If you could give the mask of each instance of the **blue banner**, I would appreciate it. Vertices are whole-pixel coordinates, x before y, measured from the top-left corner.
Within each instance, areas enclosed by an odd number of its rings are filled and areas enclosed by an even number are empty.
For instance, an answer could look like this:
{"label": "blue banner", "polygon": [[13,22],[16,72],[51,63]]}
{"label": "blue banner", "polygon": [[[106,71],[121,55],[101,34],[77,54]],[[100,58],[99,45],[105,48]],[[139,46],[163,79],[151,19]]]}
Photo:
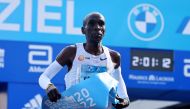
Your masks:
{"label": "blue banner", "polygon": [[[141,88],[148,88],[153,89],[151,88],[162,89],[172,89],[189,90],[190,88],[186,83],[190,82],[190,74],[189,61],[190,57],[189,56],[190,52],[186,51],[178,51],[151,49],[136,49],[117,47],[110,47],[115,50],[121,53],[122,58],[121,63],[122,73],[124,80],[127,84],[128,88],[132,87]],[[38,83],[38,79],[40,75],[50,63],[54,60],[56,56],[61,50],[66,45],[62,44],[37,43],[26,42],[4,41],[0,41],[1,45],[0,46],[0,81],[9,82],[21,82],[34,83]],[[66,73],[66,68],[63,68],[63,70],[57,74],[53,80],[53,83],[60,84],[64,84],[63,78]],[[146,59],[149,59],[149,65],[148,64]],[[181,84],[179,84],[183,81],[187,81]],[[103,72],[106,69],[102,68]],[[13,74],[15,76],[9,76]],[[139,61],[136,59],[139,58]],[[154,65],[153,67],[150,65]]]}
{"label": "blue banner", "polygon": [[[190,50],[189,47],[187,47],[190,40],[190,23],[189,14],[187,10],[189,10],[189,2],[185,0],[179,1],[168,0],[166,1],[156,1],[146,0],[142,1],[136,0],[131,1],[127,0],[114,1],[110,2],[109,0],[93,0],[89,1],[83,0],[78,1],[76,0],[58,0],[54,1],[36,0],[37,1],[29,0],[16,0],[12,1],[0,1],[0,14],[1,12],[0,21],[0,40],[7,40],[28,41],[37,42],[60,43],[73,43],[85,41],[85,37],[81,33],[80,29],[82,25],[83,19],[89,12],[95,11],[99,11],[105,16],[106,20],[106,32],[104,42],[106,45],[115,46],[129,47],[152,48],[166,49],[179,50]],[[118,5],[121,8],[113,8]],[[173,44],[171,44],[171,40]]]}
{"label": "blue banner", "polygon": [[[111,106],[112,108],[112,103],[116,104],[115,102],[116,92],[114,90],[118,89],[117,88],[118,81],[117,81],[113,78],[107,73],[106,72],[104,73],[98,73],[98,74],[93,76],[90,78],[80,82],[79,84],[73,86],[67,90],[62,93],[62,98],[56,102],[51,102],[46,95],[46,98],[45,96],[42,102],[42,109],[51,109],[56,108],[56,109],[60,108],[71,109],[90,109],[88,108],[97,109],[106,109]],[[96,87],[93,86],[96,85]],[[113,93],[115,92],[115,94]]]}

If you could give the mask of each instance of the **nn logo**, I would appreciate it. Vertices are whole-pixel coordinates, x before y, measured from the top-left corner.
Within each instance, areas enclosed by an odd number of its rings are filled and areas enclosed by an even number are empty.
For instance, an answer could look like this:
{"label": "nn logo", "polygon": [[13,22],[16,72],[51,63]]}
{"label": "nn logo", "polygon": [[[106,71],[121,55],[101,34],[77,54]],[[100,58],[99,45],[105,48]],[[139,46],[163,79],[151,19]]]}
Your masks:
{"label": "nn logo", "polygon": [[189,17],[185,17],[181,23],[181,24],[178,29],[177,32],[178,33],[185,35],[190,35],[190,15]]}
{"label": "nn logo", "polygon": [[29,45],[28,47],[29,51],[28,56],[28,61],[30,65],[29,70],[27,71],[32,72],[40,72],[40,73],[44,72],[44,71],[48,65],[52,62],[52,57],[53,51],[51,46],[47,45]]}
{"label": "nn logo", "polygon": [[38,94],[33,97],[35,98],[30,99],[29,102],[26,103],[22,109],[41,109],[42,96],[39,94]]}

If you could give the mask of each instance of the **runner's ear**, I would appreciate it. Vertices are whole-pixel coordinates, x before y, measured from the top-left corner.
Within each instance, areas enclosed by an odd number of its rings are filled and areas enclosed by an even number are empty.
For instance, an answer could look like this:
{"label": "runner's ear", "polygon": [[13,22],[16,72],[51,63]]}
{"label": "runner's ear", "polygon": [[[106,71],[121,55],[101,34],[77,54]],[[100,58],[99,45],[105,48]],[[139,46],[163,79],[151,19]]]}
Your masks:
{"label": "runner's ear", "polygon": [[85,34],[85,27],[81,27],[81,30],[82,34]]}

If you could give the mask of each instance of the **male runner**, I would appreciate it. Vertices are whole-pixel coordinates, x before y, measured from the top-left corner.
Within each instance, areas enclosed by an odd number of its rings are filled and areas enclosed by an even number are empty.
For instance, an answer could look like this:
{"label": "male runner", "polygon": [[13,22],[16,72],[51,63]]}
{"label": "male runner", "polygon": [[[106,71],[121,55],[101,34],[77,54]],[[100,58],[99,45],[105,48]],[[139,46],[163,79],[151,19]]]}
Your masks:
{"label": "male runner", "polygon": [[41,76],[40,75],[39,82],[40,86],[44,89],[45,89],[50,100],[51,101],[55,102],[62,97],[61,96],[61,95],[57,89],[51,81],[52,78],[66,65],[68,69],[68,73],[66,74],[64,80],[65,78],[66,89],[70,88],[70,87],[79,83],[84,80],[89,78],[93,72],[99,73],[102,72],[107,72],[114,78],[119,82],[117,93],[119,95],[115,98],[119,100],[119,103],[112,105],[117,109],[121,109],[126,107],[129,105],[129,101],[126,89],[126,87],[121,74],[120,61],[120,54],[117,52],[106,47],[102,45],[102,40],[104,36],[105,30],[105,19],[103,15],[98,12],[94,12],[89,14],[85,17],[83,21],[83,25],[81,29],[82,33],[86,36],[86,42],[84,43],[79,43],[65,47],[59,54],[54,62],[51,64],[49,66]]}

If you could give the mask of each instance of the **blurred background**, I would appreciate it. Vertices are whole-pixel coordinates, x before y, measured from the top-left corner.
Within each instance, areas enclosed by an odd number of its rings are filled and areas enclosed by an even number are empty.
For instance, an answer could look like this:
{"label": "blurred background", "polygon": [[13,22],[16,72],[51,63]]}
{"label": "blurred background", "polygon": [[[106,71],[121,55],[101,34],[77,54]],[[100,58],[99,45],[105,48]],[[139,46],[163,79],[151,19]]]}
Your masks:
{"label": "blurred background", "polygon": [[[81,33],[80,27],[81,29],[83,18],[89,13],[95,11],[102,13],[106,19],[106,33],[103,40],[103,44],[121,53],[122,61],[122,74],[126,84],[131,103],[128,109],[190,109],[190,49],[189,45],[190,39],[190,9],[188,0],[111,0],[113,1],[107,0],[0,0],[0,109],[34,109],[40,107],[42,98],[45,94],[45,91],[40,88],[38,84],[38,79],[40,75],[55,58],[62,48],[68,45],[81,42],[85,42],[85,38]],[[66,67],[53,79],[53,81],[61,92],[64,90],[64,76],[66,72]]]}

